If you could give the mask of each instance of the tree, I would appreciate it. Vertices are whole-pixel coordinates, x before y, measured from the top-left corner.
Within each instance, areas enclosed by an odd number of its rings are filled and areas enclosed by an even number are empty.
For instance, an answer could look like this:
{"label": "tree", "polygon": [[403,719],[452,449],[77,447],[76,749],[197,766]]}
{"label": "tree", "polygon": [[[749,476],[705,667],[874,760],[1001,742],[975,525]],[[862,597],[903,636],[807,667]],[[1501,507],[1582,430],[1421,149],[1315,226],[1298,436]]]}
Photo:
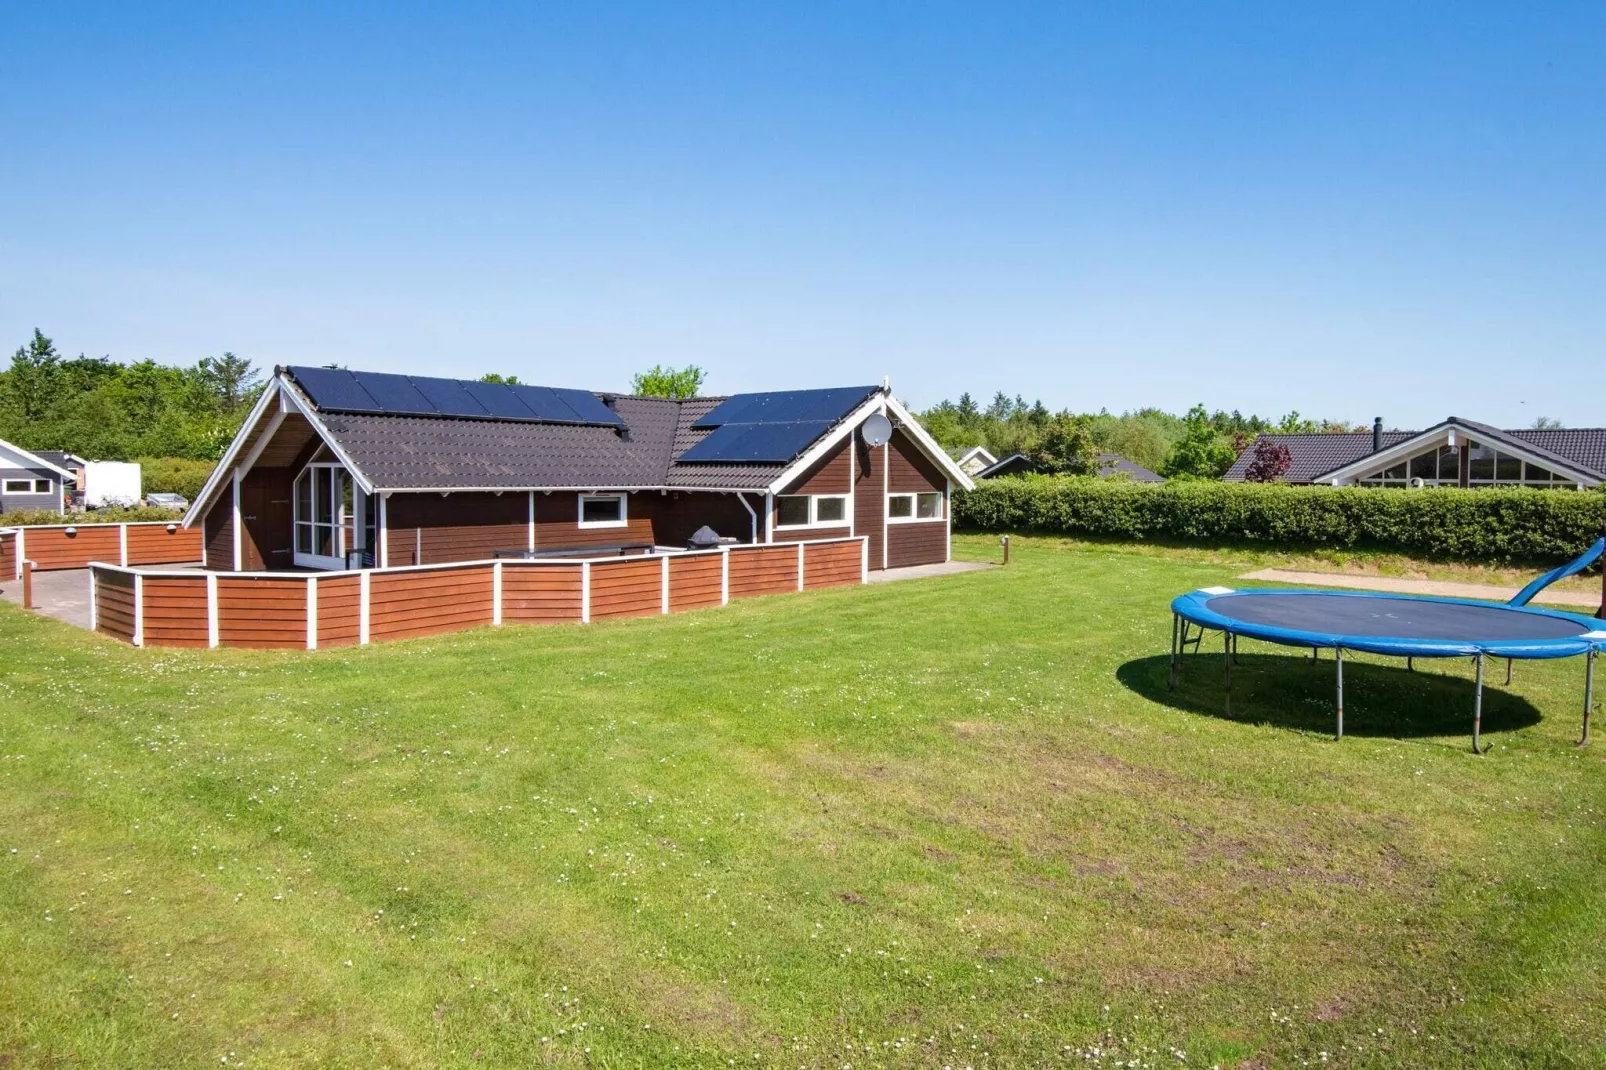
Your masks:
{"label": "tree", "polygon": [[225,351],[220,358],[205,357],[201,359],[197,366],[199,377],[210,388],[224,413],[234,413],[254,397],[262,378],[261,374],[248,359],[237,356],[231,352]]}
{"label": "tree", "polygon": [[509,375],[505,376],[499,373],[492,372],[482,375],[478,381],[486,383],[490,383],[510,385],[518,385],[520,381],[516,375]]}
{"label": "tree", "polygon": [[1086,419],[1076,417],[1067,412],[1062,412],[1050,420],[1038,436],[1030,454],[1037,471],[1050,474],[1097,475],[1098,449]]}
{"label": "tree", "polygon": [[1161,470],[1161,474],[1170,477],[1209,479],[1219,478],[1232,464],[1236,457],[1230,444],[1212,422],[1211,418],[1202,405],[1194,405],[1184,419],[1185,429],[1183,437],[1174,445]]}
{"label": "tree", "polygon": [[1557,430],[1562,429],[1563,425],[1559,419],[1546,416],[1540,416],[1532,423],[1532,428],[1536,430]]}
{"label": "tree", "polygon": [[633,375],[632,392],[641,396],[683,399],[697,396],[704,382],[706,371],[697,365],[687,365],[683,370],[656,364],[645,372]]}
{"label": "tree", "polygon": [[1248,465],[1245,470],[1245,478],[1249,481],[1263,483],[1274,482],[1288,470],[1292,462],[1291,452],[1286,445],[1261,436],[1256,442]]}

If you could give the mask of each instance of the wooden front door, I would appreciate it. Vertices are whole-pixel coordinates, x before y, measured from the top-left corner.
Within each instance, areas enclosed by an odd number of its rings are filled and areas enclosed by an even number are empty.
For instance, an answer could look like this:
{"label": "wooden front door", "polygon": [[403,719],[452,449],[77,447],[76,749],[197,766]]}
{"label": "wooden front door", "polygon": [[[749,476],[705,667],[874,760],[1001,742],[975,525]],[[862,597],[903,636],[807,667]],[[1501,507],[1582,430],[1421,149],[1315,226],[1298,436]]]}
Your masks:
{"label": "wooden front door", "polygon": [[250,571],[271,570],[288,570],[292,565],[292,536],[293,514],[291,498],[291,472],[285,468],[259,468],[247,473],[241,488],[241,512],[243,523],[243,535],[241,547],[243,569]]}

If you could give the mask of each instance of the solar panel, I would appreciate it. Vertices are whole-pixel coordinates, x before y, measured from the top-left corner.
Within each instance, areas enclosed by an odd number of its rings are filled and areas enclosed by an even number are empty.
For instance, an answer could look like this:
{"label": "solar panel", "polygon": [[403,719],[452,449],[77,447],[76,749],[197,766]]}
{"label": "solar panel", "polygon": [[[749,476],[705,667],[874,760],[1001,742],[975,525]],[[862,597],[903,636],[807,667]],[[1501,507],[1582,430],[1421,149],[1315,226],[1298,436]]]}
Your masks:
{"label": "solar panel", "polygon": [[489,415],[488,410],[468,391],[466,381],[431,377],[409,377],[413,387],[444,416],[484,418]]}
{"label": "solar panel", "polygon": [[509,388],[520,402],[526,406],[537,420],[542,422],[561,423],[578,423],[583,422],[571,407],[565,404],[555,391],[546,387],[517,384]]}
{"label": "solar panel", "polygon": [[373,399],[383,412],[390,414],[423,415],[438,416],[440,412],[413,384],[407,376],[383,373],[359,372],[353,373],[358,383]]}
{"label": "solar panel", "polygon": [[691,426],[697,429],[714,427],[732,423],[774,423],[840,419],[877,388],[867,386],[742,394],[731,397],[695,421]]}
{"label": "solar panel", "polygon": [[780,463],[790,461],[833,426],[836,419],[766,423],[730,423],[717,428],[679,457],[681,462]]}
{"label": "solar panel", "polygon": [[553,393],[564,403],[575,412],[580,422],[588,424],[597,424],[622,426],[623,421],[617,414],[593,394],[587,391],[575,389],[553,388]]}
{"label": "solar panel", "polygon": [[530,421],[535,415],[530,409],[506,383],[463,382],[464,389],[486,410],[488,417],[511,420]]}
{"label": "solar panel", "polygon": [[319,409],[359,412],[378,412],[383,410],[359,385],[351,372],[346,370],[296,366],[288,369],[299,386]]}

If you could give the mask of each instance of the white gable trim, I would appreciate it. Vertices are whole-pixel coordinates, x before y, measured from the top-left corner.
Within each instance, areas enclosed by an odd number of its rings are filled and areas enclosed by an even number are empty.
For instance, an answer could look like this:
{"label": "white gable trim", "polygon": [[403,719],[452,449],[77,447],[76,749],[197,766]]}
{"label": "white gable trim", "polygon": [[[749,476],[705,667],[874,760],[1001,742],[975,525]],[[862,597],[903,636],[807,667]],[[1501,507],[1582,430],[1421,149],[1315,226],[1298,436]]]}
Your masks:
{"label": "white gable trim", "polygon": [[856,431],[860,424],[870,415],[885,409],[890,416],[894,416],[920,449],[956,483],[968,491],[974,489],[974,482],[924,430],[913,416],[889,393],[877,392],[855,409],[834,429],[804,453],[765,489],[775,495],[794,482]]}
{"label": "white gable trim", "polygon": [[339,444],[323,423],[311,405],[303,400],[292,384],[283,382],[283,394],[300,413],[310,423],[325,445],[343,465],[361,489],[367,494],[372,494],[375,490],[374,484],[360,469]]}
{"label": "white gable trim", "polygon": [[253,431],[271,403],[279,397],[278,379],[274,378],[264,390],[199,493],[182,521],[182,527],[189,528],[203,516],[212,498],[230,472],[247,436]]}
{"label": "white gable trim", "polygon": [[919,423],[917,419],[894,397],[889,394],[887,398],[888,409],[893,414],[930,459],[944,469],[952,480],[965,490],[975,490],[974,480],[961,469]]}
{"label": "white gable trim", "polygon": [[1517,439],[1490,440],[1485,433],[1456,422],[1450,422],[1430,429],[1321,475],[1316,479],[1336,485],[1349,485],[1375,469],[1385,468],[1423,452],[1428,447],[1458,444],[1473,439],[1540,467],[1572,478],[1584,486],[1595,486],[1600,482],[1599,478],[1581,470],[1560,458],[1553,459],[1533,452]]}
{"label": "white gable trim", "polygon": [[73,478],[73,473],[33,453],[0,438],[0,449],[15,455],[23,464],[17,467],[42,468],[54,472],[66,478]]}

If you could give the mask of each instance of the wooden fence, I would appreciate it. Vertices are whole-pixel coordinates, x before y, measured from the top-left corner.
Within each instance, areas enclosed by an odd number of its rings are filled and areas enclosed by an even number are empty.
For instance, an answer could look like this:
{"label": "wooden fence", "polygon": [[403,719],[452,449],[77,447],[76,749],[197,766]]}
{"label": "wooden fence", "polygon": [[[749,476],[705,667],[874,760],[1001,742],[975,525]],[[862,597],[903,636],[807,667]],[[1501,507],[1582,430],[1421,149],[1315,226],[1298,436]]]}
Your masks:
{"label": "wooden fence", "polygon": [[225,647],[315,649],[445,633],[483,625],[576,622],[660,614],[727,604],[731,599],[862,583],[867,577],[866,539],[855,537],[811,542],[745,546],[627,558],[486,561],[312,574],[164,571],[91,563],[91,619],[94,630],[138,646]]}
{"label": "wooden fence", "polygon": [[0,531],[0,576],[20,577],[23,560],[32,560],[37,571],[86,568],[93,562],[112,562],[125,566],[200,562],[203,558],[203,534],[199,528],[186,529],[177,522],[153,522],[44,525],[18,527]]}

